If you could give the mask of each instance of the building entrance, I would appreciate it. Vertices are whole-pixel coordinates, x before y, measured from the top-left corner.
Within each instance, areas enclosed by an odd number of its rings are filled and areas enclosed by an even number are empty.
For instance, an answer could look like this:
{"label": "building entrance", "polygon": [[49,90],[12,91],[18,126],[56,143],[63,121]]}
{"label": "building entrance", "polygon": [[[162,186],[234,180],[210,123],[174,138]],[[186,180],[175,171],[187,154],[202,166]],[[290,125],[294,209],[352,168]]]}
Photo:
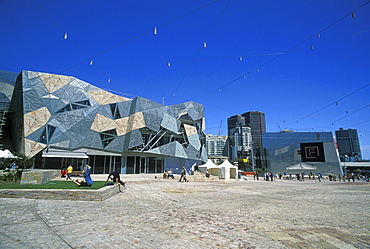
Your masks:
{"label": "building entrance", "polygon": [[164,169],[164,158],[158,157],[133,156],[129,156],[127,157],[126,166],[126,173],[129,174],[139,174],[158,173],[162,173]]}

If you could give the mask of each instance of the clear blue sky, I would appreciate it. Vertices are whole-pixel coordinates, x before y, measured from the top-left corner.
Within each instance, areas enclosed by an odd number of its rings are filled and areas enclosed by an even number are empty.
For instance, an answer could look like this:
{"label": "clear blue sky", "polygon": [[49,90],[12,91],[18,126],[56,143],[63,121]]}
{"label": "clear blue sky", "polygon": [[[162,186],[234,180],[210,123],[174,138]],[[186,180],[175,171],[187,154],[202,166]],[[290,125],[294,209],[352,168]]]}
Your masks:
{"label": "clear blue sky", "polygon": [[[309,0],[305,1],[287,0],[278,1],[226,0],[170,0],[143,1],[83,0],[50,1],[44,0],[0,0],[1,31],[0,48],[0,69],[15,72],[25,70],[70,75],[102,88],[122,93],[129,97],[139,96],[170,105],[188,101],[195,101],[205,105],[206,133],[226,135],[227,117],[255,110],[266,113],[267,132],[275,132],[286,128],[297,131],[335,131],[340,127],[358,129],[364,158],[370,158],[370,2],[365,0]],[[355,19],[350,13],[355,10]]]}

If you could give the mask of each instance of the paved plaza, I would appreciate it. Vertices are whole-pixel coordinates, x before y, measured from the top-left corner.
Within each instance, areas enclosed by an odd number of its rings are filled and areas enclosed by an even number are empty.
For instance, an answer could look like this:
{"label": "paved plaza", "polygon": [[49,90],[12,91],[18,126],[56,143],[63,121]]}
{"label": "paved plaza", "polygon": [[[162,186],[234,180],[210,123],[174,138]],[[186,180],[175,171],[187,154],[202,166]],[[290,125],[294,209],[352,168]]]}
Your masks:
{"label": "paved plaza", "polygon": [[104,201],[80,201],[3,198],[0,205],[0,248],[144,248],[329,248],[370,248],[370,184],[363,182],[333,182],[326,180],[320,183],[316,180],[302,182],[290,180],[278,180],[273,182],[248,180],[214,181],[192,181],[185,183],[167,179],[155,179],[154,175],[145,175],[127,176],[123,175],[123,179],[127,181],[127,186],[123,191]]}

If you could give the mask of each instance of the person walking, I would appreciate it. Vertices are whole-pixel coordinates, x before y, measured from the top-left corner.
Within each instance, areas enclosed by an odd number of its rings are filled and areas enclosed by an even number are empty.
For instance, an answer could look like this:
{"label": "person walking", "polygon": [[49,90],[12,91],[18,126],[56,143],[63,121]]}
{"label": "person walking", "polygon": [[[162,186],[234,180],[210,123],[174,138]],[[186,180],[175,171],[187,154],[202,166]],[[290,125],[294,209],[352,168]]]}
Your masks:
{"label": "person walking", "polygon": [[181,175],[179,181],[180,182],[184,182],[182,181],[188,182],[186,175],[186,171],[185,167],[182,167]]}
{"label": "person walking", "polygon": [[72,180],[71,175],[71,174],[73,171],[73,167],[70,163],[69,166],[67,168],[67,175],[66,180]]}

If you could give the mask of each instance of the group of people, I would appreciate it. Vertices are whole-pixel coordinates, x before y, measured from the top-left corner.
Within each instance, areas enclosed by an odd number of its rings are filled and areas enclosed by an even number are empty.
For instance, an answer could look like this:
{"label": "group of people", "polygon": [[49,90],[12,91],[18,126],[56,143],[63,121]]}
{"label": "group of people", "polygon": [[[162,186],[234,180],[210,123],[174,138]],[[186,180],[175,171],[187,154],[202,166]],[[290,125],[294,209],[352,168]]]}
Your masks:
{"label": "group of people", "polygon": [[72,164],[68,164],[70,165],[66,168],[63,168],[61,172],[61,177],[66,177],[66,180],[72,180],[71,175],[73,171],[73,167]]}
{"label": "group of people", "polygon": [[[68,169],[63,169],[61,173],[61,177],[66,177],[66,180],[70,179],[80,187],[91,187],[94,183],[91,177],[91,166],[90,166],[86,164],[85,165],[82,172],[83,174],[84,179],[73,179],[72,180],[71,175],[73,171],[73,167],[71,164],[66,168]],[[110,185],[112,184],[108,184],[109,180],[113,181],[112,185],[116,185],[120,185],[125,186],[125,182],[124,182],[120,179],[120,175],[118,172],[114,171],[108,175],[108,177],[106,181],[106,185]]]}
{"label": "group of people", "polygon": [[[181,170],[179,182],[189,182],[186,171],[186,168],[184,167],[182,167],[182,170]],[[172,170],[170,169],[169,169],[164,172],[163,177],[165,179],[171,179],[169,178],[173,179],[175,178]]]}

